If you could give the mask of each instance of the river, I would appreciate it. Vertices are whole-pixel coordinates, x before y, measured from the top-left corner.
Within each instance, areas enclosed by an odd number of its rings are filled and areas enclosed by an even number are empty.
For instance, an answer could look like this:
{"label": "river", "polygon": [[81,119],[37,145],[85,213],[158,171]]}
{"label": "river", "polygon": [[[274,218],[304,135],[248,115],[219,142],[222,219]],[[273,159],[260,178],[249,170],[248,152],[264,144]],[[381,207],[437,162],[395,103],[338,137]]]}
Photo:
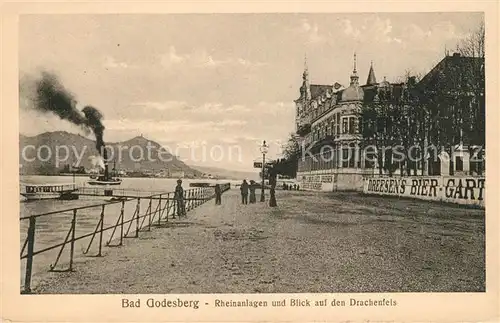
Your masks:
{"label": "river", "polygon": [[[71,226],[72,212],[68,211],[51,215],[38,217],[36,223],[34,252],[63,242]],[[54,211],[60,211],[83,206],[99,205],[109,201],[109,197],[88,197],[80,196],[80,199],[71,201],[53,200],[29,201],[20,201],[20,218]],[[130,178],[124,177],[121,185],[113,188],[118,189],[130,189],[151,192],[172,192],[176,185],[176,179],[166,178]],[[97,206],[89,208],[78,210],[75,234],[77,236],[93,232],[100,218],[102,206]],[[50,266],[55,260],[60,249],[58,248],[34,256],[32,286],[36,285],[37,280],[42,272],[48,271]],[[73,176],[21,176],[20,183],[32,184],[73,183]],[[117,221],[120,214],[121,203],[105,205],[104,227],[114,225]],[[86,238],[75,242],[75,259],[77,263],[84,259],[83,251],[87,248],[91,238]],[[189,189],[189,183],[196,182],[226,183],[230,181],[232,187],[240,181],[218,180],[183,179],[183,186],[185,190]],[[137,200],[125,202],[124,215],[125,221],[131,219],[137,206]],[[22,248],[26,239],[29,220],[20,220],[20,248]],[[66,268],[69,260],[69,245],[67,245],[56,268],[61,269]],[[76,176],[74,180],[77,187],[93,187],[86,184],[89,178]],[[142,200],[140,206],[141,214],[145,214],[150,200]],[[90,248],[89,255],[97,253],[98,235]],[[26,260],[22,259],[21,264],[21,286],[23,286]],[[112,230],[108,230],[103,235],[103,246],[111,235]],[[135,232],[135,220],[130,227],[130,236]],[[158,202],[153,200],[152,205],[153,211]],[[113,237],[119,237],[119,229]],[[125,225],[125,232],[129,226]]]}

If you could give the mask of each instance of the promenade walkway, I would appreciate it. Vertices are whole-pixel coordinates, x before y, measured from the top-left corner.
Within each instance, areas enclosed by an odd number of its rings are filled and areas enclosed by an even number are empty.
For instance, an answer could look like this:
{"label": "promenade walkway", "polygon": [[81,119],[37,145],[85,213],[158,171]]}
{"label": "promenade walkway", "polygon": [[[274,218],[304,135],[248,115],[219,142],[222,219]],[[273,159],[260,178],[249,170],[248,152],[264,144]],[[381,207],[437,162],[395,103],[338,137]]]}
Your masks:
{"label": "promenade walkway", "polygon": [[138,239],[129,239],[122,248],[104,249],[104,258],[90,258],[83,263],[78,263],[73,273],[49,273],[35,289],[34,293],[157,293],[235,293],[354,292],[441,291],[485,291],[484,244],[484,211],[459,208],[429,202],[368,197],[355,193],[316,193],[285,191],[277,191],[278,208],[271,208],[265,203],[241,205],[237,188],[223,194],[222,205],[216,206],[213,200],[189,213],[187,217],[142,233]]}

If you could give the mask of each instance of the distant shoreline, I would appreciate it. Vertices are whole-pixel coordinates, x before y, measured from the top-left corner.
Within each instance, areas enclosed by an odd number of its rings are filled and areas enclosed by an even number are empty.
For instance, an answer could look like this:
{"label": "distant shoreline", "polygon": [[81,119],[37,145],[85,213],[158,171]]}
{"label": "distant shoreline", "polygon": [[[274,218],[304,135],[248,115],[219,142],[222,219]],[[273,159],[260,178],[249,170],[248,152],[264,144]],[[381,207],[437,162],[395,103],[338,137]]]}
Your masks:
{"label": "distant shoreline", "polygon": [[[19,176],[51,176],[55,177],[59,176],[70,177],[74,176],[77,177],[89,177],[93,174],[87,174],[75,173],[73,176],[73,173],[62,173],[60,174],[19,174]],[[124,178],[141,178],[162,179],[180,179],[177,177],[164,177],[146,176],[142,176],[128,175],[126,176],[119,176],[117,177]],[[234,179],[222,177],[218,178],[208,178],[188,177],[184,177],[181,179],[202,180],[240,180],[238,179]]]}

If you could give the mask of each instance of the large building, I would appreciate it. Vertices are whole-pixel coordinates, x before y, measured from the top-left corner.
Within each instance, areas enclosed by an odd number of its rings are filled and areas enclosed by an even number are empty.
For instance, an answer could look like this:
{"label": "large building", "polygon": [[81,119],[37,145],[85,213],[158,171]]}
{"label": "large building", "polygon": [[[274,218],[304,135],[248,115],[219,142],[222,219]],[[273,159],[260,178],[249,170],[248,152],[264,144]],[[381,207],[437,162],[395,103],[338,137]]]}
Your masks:
{"label": "large building", "polygon": [[[376,105],[385,102],[389,105],[398,105],[398,109],[405,110],[408,105],[424,103],[409,99],[414,88],[425,94],[427,98],[434,95],[440,98],[445,94],[434,91],[436,87],[445,88],[441,83],[441,76],[455,73],[457,68],[471,60],[457,55],[447,56],[417,84],[411,84],[411,80],[403,83],[389,83],[385,77],[378,83],[372,63],[365,84],[360,84],[356,64],[356,54],[354,54],[353,70],[347,88],[339,82],[328,85],[310,84],[308,67],[306,63],[303,75],[303,79],[299,98],[295,100],[296,110],[296,133],[303,151],[308,151],[302,154],[298,161],[297,180],[301,181],[303,189],[322,190],[361,190],[363,185],[363,177],[381,174],[385,160],[374,158],[373,152],[363,149],[369,141],[366,132],[361,129],[367,122],[364,107]],[[421,162],[414,165],[416,175],[444,175],[456,172],[469,173],[471,168],[463,165],[468,163],[467,151],[461,151],[459,156],[451,156],[451,162],[428,163],[424,157]],[[404,132],[415,127],[415,137],[405,145],[418,143],[419,135],[427,143],[438,137],[443,138],[442,132],[433,136],[433,129],[438,128],[413,119],[409,125],[398,125],[399,129],[389,131],[391,136],[397,131]],[[463,137],[452,137],[443,143],[449,147],[457,145],[463,147]],[[403,166],[400,162],[390,174],[404,174]],[[411,106],[414,111],[434,111],[433,108]],[[440,154],[438,160],[447,152],[445,148]],[[426,115],[419,116],[423,120],[428,120]],[[449,85],[456,88],[454,84],[444,81]],[[457,102],[458,98],[452,97],[453,102]],[[456,125],[450,125],[452,132]],[[461,91],[466,94],[472,91]],[[452,89],[445,92],[452,93]],[[458,162],[454,163],[456,157]]]}
{"label": "large building", "polygon": [[373,165],[365,163],[366,157],[362,155],[360,147],[362,139],[362,135],[360,131],[361,118],[361,110],[364,103],[375,99],[382,92],[390,92],[397,86],[386,81],[377,82],[373,66],[370,66],[369,73],[365,84],[360,86],[356,63],[356,55],[354,55],[354,64],[348,87],[346,87],[337,82],[332,85],[318,85],[309,83],[309,73],[306,65],[303,74],[303,81],[300,91],[300,96],[296,101],[296,132],[301,140],[301,145],[309,152],[299,159],[297,177],[303,184],[303,188],[308,189],[325,190],[360,189],[362,185],[363,175],[373,172]]}

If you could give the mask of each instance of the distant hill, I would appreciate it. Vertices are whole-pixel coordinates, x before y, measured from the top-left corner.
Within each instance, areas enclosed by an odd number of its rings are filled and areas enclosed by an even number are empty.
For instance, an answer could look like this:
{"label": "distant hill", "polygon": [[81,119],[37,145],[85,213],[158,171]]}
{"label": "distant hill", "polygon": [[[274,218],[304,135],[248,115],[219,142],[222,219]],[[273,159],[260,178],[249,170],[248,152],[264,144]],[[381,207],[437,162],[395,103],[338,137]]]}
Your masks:
{"label": "distant hill", "polygon": [[253,172],[238,171],[225,169],[214,167],[201,166],[195,165],[190,166],[206,174],[210,174],[213,176],[220,178],[237,180],[241,180],[245,179],[249,180],[251,179],[255,180],[259,180],[259,171]]}
{"label": "distant hill", "polygon": [[[19,162],[22,167],[22,174],[36,174],[51,175],[59,173],[66,163],[72,165],[78,160],[77,156],[81,156],[79,166],[83,166],[88,169],[93,167],[91,156],[99,156],[94,141],[80,135],[61,131],[43,133],[30,137],[20,134],[19,139]],[[159,143],[140,136],[121,142],[106,143],[106,147],[113,152],[117,168],[132,171],[152,171],[157,172],[168,168],[171,172],[182,171],[188,176],[201,177],[201,172],[190,167],[166,151]],[[147,159],[147,149],[149,141],[151,160]],[[59,154],[60,165],[56,166],[56,154]],[[67,155],[65,146],[69,151],[68,160],[63,160]],[[38,149],[42,158],[36,158]],[[161,161],[157,152],[161,152]],[[121,158],[118,157],[121,149]],[[114,166],[110,162],[111,169]],[[25,153],[23,158],[23,148]]]}

